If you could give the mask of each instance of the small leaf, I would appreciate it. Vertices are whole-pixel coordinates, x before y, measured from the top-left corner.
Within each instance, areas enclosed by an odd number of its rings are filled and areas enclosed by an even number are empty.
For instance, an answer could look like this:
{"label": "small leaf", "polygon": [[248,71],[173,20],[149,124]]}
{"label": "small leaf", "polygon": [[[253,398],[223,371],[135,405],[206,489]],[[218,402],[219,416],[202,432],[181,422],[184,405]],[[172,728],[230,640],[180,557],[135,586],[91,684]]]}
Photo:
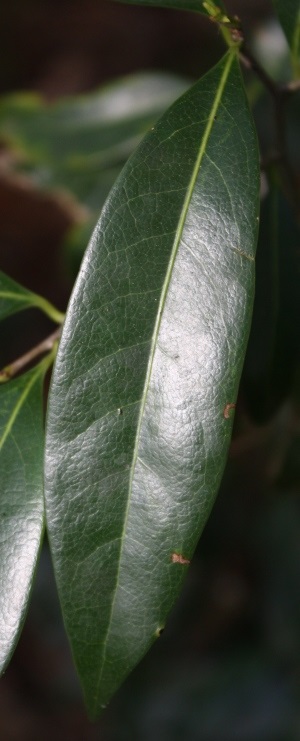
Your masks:
{"label": "small leaf", "polygon": [[249,329],[254,289],[254,257],[256,242],[259,184],[258,150],[235,52],[231,50],[220,63],[167,111],[128,162],[111,193],[84,260],[69,309],[58,354],[49,403],[46,464],[46,496],[48,525],[56,575],[65,622],[90,714],[95,716],[156,638],[178,594],[191,557],[212,506],[224,467],[231,435],[233,412]]}
{"label": "small leaf", "polygon": [[43,531],[44,510],[43,501],[43,409],[42,390],[43,378],[46,367],[44,361],[40,365],[24,375],[0,387],[0,486],[1,490],[0,507],[0,581],[1,585],[0,602],[0,672],[4,671],[18,640],[24,620]]}
{"label": "small leaf", "polygon": [[35,305],[35,295],[17,283],[0,271],[0,320],[1,320],[12,314]]}
{"label": "small leaf", "polygon": [[49,302],[44,298],[36,294],[31,292],[13,280],[1,271],[0,272],[0,321],[13,314],[25,309],[32,307],[36,307],[43,311],[55,322],[62,323],[64,315],[60,312]]}
{"label": "small leaf", "polygon": [[299,59],[300,49],[300,0],[273,0],[276,11],[292,52],[292,56],[296,63]]}

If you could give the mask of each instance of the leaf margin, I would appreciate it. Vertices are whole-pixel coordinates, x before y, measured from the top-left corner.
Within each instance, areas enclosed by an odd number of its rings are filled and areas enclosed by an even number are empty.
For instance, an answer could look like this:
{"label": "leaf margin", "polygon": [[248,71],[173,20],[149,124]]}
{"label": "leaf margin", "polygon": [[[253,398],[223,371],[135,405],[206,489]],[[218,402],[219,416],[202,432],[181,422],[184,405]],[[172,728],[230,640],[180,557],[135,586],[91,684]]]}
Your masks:
{"label": "leaf margin", "polygon": [[[24,583],[24,570],[21,579],[17,569],[11,567],[8,562],[8,570],[12,571],[16,581],[9,580],[9,584],[4,581],[4,585],[10,594],[3,594],[3,583],[2,581],[1,600],[3,607],[0,613],[4,637],[0,635],[0,677],[4,673],[16,648],[22,632],[28,609],[34,580],[45,529],[45,516],[43,482],[43,440],[38,451],[39,455],[39,477],[37,471],[38,463],[36,457],[34,471],[30,470],[32,481],[26,484],[26,488],[32,489],[37,492],[37,479],[38,475],[40,493],[36,502],[30,499],[22,500],[22,506],[19,498],[14,499],[13,494],[9,505],[4,507],[12,505],[12,513],[17,512],[24,529],[29,530],[25,527],[26,519],[30,518],[29,522],[34,529],[28,548],[23,556],[26,567],[25,572],[26,578]],[[35,406],[39,398],[39,417],[37,421],[35,407],[35,424],[39,425],[43,435],[43,387],[45,375],[53,359],[54,353],[51,353],[36,366],[22,375],[5,383],[0,385],[0,397],[15,390],[26,382],[9,415],[8,420],[0,439],[0,459],[2,460],[3,451],[7,442],[12,434],[15,424],[19,422],[24,409],[29,402]],[[10,519],[12,514],[5,513],[8,523],[2,521],[2,512],[0,518],[0,533],[3,528],[3,536],[0,544],[2,558],[1,572],[5,571],[7,557],[16,558],[18,553],[18,567],[23,544],[19,539],[19,530],[16,534],[16,541],[11,545],[12,535]],[[14,601],[15,592],[18,596],[18,604],[19,614],[17,620],[15,609],[13,613],[14,627],[7,636],[7,618],[4,622],[1,616],[9,614],[10,619],[9,624],[12,619],[12,615],[9,610]],[[14,481],[18,475],[18,461],[15,470],[8,468],[10,477]],[[17,448],[22,459],[22,446],[14,442]],[[2,474],[3,490],[7,494]],[[32,539],[36,546],[32,549]],[[9,533],[8,544],[6,534]],[[27,430],[27,424],[22,421]],[[40,439],[36,436],[36,442]],[[8,463],[6,459],[6,468]]]}

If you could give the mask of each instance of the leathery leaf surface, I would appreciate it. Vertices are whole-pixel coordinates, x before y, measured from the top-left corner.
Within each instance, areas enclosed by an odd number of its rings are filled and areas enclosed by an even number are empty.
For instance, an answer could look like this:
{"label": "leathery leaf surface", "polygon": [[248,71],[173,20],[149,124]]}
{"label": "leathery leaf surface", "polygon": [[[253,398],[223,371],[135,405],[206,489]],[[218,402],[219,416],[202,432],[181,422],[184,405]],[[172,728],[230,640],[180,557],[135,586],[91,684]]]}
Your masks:
{"label": "leathery leaf surface", "polygon": [[0,673],[6,668],[19,636],[25,616],[44,525],[43,478],[43,418],[42,385],[46,367],[44,362],[37,367],[17,379],[0,386],[0,581],[1,585],[0,600]]}
{"label": "leathery leaf surface", "polygon": [[231,432],[233,411],[248,335],[254,288],[254,259],[258,213],[258,160],[256,139],[246,101],[235,51],[230,51],[220,63],[172,106],[149,133],[125,167],[111,193],[87,251],[69,308],[57,358],[50,397],[47,430],[46,483],[47,517],[56,576],[67,630],[90,714],[95,716],[157,637],[178,594],[189,562],[213,503],[225,463]]}

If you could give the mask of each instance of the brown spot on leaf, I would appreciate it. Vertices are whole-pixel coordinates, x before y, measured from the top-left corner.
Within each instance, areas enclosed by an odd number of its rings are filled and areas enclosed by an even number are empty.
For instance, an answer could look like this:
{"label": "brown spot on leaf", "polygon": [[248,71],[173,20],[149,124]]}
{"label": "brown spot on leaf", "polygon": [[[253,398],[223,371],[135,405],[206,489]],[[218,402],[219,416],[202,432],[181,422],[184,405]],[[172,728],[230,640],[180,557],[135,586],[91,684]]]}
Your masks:
{"label": "brown spot on leaf", "polygon": [[173,563],[178,563],[182,565],[188,565],[190,564],[190,560],[183,557],[185,556],[181,555],[183,554],[173,553],[171,557],[172,564]]}
{"label": "brown spot on leaf", "polygon": [[225,407],[223,411],[223,415],[225,419],[229,419],[230,417],[230,413],[231,409],[235,409],[236,405],[235,403],[228,403]]}

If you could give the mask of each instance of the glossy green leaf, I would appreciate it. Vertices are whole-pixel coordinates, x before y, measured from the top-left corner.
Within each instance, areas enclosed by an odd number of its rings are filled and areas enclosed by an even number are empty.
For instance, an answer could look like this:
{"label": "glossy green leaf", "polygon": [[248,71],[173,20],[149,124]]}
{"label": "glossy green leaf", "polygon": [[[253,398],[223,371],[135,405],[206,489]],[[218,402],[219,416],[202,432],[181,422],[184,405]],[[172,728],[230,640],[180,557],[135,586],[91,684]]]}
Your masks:
{"label": "glossy green leaf", "polygon": [[1,490],[0,509],[0,672],[4,671],[17,642],[24,620],[43,530],[44,515],[43,494],[43,407],[42,390],[43,378],[46,367],[44,361],[39,366],[22,376],[0,387],[0,486]]}
{"label": "glossy green leaf", "polygon": [[236,399],[252,310],[259,183],[257,145],[235,53],[231,50],[215,68],[173,105],[148,135],[127,164],[110,195],[86,255],[71,301],[57,358],[48,410],[46,468],[46,497],[49,534],[64,619],[91,716],[96,715],[158,635],[179,592],[190,559],[214,501],[224,467],[231,434],[233,405]]}
{"label": "glossy green leaf", "polygon": [[300,47],[300,0],[273,0],[274,5],[291,50],[293,56],[295,60],[299,59]]}
{"label": "glossy green leaf", "polygon": [[0,272],[0,321],[11,315],[20,311],[31,307],[35,307],[40,309],[56,322],[61,323],[64,317],[55,307],[42,297],[36,294],[31,292],[13,280],[1,271]]}

